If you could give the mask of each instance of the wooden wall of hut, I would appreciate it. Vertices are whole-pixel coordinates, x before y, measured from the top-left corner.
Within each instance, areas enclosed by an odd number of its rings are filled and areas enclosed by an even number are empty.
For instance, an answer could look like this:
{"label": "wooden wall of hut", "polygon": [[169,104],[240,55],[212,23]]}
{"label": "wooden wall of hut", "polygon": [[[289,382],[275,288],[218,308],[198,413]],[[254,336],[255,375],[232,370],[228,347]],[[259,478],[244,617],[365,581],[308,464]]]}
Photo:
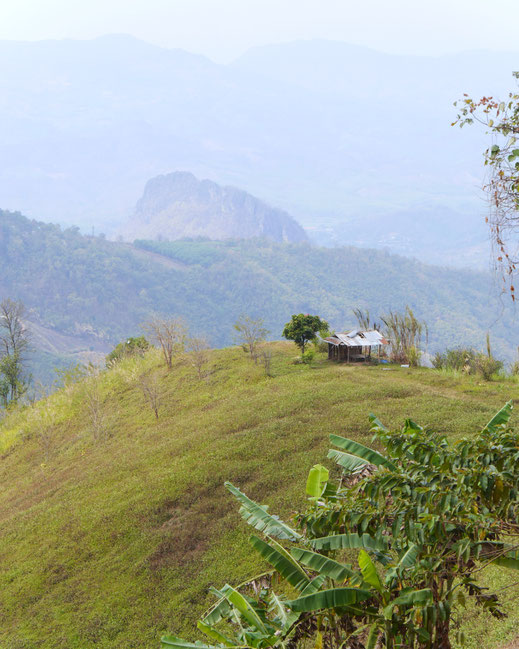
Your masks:
{"label": "wooden wall of hut", "polygon": [[330,360],[343,361],[350,362],[350,360],[358,360],[351,357],[362,355],[363,351],[363,347],[352,347],[345,345],[334,345],[328,342],[328,359]]}

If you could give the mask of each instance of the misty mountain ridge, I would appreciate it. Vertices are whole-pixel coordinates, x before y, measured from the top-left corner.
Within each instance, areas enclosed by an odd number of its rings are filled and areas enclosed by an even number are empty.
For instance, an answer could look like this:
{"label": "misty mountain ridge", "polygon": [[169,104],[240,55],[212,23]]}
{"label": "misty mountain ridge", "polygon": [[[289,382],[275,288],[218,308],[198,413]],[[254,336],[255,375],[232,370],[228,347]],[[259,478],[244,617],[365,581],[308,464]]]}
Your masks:
{"label": "misty mountain ridge", "polygon": [[[132,212],[144,183],[151,177],[173,169],[188,169],[200,178],[211,178],[219,184],[236,186],[295,216],[318,244],[387,247],[397,252],[413,251],[428,263],[475,262],[469,251],[485,245],[486,235],[479,190],[483,174],[481,154],[486,144],[486,135],[476,129],[457,130],[450,126],[456,112],[451,103],[464,93],[502,95],[514,86],[511,71],[517,68],[517,54],[479,51],[438,57],[396,56],[342,43],[304,41],[255,48],[227,66],[185,51],[161,48],[126,36],[109,36],[89,41],[0,42],[0,78],[4,99],[0,107],[0,150],[7,163],[0,178],[2,206],[50,221],[71,224],[113,235]],[[414,213],[413,236],[399,230],[395,236],[371,236],[368,228],[360,231],[358,223],[374,222],[393,231],[393,214]],[[460,257],[428,243],[439,238],[452,250],[460,250]],[[456,224],[471,223],[469,247]],[[443,214],[452,214],[445,231]]]}
{"label": "misty mountain ridge", "polygon": [[132,241],[136,239],[160,239],[171,240],[202,237],[214,240],[264,238],[279,242],[303,242],[308,240],[304,230],[288,213],[270,206],[248,193],[230,186],[223,187],[209,180],[199,180],[190,172],[178,171],[164,175],[160,175],[148,181],[132,217],[119,232],[126,239]]}

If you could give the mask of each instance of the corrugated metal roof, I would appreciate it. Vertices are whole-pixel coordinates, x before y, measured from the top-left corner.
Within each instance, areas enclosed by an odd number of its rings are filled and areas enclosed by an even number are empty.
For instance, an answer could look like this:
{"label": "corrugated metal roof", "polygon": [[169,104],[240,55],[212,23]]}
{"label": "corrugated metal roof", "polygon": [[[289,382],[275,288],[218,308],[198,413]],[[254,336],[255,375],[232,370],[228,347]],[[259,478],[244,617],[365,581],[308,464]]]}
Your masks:
{"label": "corrugated metal roof", "polygon": [[331,337],[324,339],[325,341],[335,345],[344,344],[342,345],[353,347],[369,347],[389,344],[388,342],[381,333],[375,330],[367,331],[353,330],[346,333],[338,333]]}

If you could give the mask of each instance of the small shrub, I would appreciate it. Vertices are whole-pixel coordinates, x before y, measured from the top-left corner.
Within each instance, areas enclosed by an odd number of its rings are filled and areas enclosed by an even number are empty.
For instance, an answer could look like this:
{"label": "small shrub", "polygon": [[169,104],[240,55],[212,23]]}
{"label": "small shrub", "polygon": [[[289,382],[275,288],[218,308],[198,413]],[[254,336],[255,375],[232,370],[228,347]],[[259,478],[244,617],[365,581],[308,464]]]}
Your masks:
{"label": "small shrub", "polygon": [[408,350],[407,354],[408,362],[410,366],[415,367],[419,366],[419,363],[421,354],[420,350],[416,347],[415,346],[411,346]]}
{"label": "small shrub", "polygon": [[478,353],[474,350],[470,348],[456,348],[452,349],[447,349],[444,353],[437,352],[433,359],[433,366],[437,369],[460,371],[463,371],[469,374],[474,374],[476,371],[476,364]]}
{"label": "small shrub", "polygon": [[476,370],[479,375],[486,381],[490,381],[494,375],[501,371],[503,367],[503,362],[491,357],[484,354],[479,354],[476,363]]}
{"label": "small shrub", "polygon": [[437,369],[459,371],[472,375],[479,374],[483,379],[487,381],[491,380],[492,376],[503,369],[503,363],[487,353],[478,352],[469,348],[456,348],[454,349],[449,349],[442,353],[436,353],[433,362],[433,366]]}
{"label": "small shrub", "polygon": [[117,345],[106,357],[106,364],[108,368],[120,360],[132,356],[142,356],[150,347],[149,343],[143,335],[139,337],[131,337]]}
{"label": "small shrub", "polygon": [[302,355],[302,362],[305,364],[310,364],[313,362],[315,355],[315,350],[310,348],[305,351]]}

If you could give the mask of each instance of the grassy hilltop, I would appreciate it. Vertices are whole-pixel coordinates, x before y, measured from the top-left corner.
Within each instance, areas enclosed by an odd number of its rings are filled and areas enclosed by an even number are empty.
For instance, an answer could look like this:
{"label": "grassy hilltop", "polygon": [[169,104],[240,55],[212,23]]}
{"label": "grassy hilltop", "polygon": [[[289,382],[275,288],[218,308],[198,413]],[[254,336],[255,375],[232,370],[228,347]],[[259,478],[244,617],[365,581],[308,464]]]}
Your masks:
{"label": "grassy hilltop", "polygon": [[[157,647],[160,634],[168,630],[193,639],[195,619],[211,601],[206,593],[209,585],[237,584],[264,568],[247,543],[250,530],[240,518],[235,503],[222,485],[228,478],[252,497],[285,517],[304,504],[304,484],[309,467],[318,462],[327,464],[328,434],[333,431],[369,443],[367,415],[374,411],[386,425],[397,426],[407,417],[456,437],[478,431],[504,402],[518,395],[518,384],[510,380],[482,384],[478,378],[450,375],[431,370],[336,365],[319,356],[313,366],[294,364],[295,347],[286,343],[273,343],[273,377],[266,377],[262,366],[251,363],[240,349],[213,350],[207,377],[199,381],[188,357],[178,360],[169,374],[154,350],[143,359],[125,361],[100,377],[69,386],[43,402],[7,417],[0,426],[0,645],[1,649],[50,648],[67,649]],[[495,624],[486,614],[473,612],[465,624],[469,647],[497,648],[511,640],[519,622],[519,607],[514,605],[514,589],[504,598],[511,617]],[[143,374],[156,378],[162,401],[157,422],[140,389],[138,377]],[[498,571],[489,577],[504,587],[514,581],[514,576]],[[92,408],[97,408],[98,424],[93,425]]]}

